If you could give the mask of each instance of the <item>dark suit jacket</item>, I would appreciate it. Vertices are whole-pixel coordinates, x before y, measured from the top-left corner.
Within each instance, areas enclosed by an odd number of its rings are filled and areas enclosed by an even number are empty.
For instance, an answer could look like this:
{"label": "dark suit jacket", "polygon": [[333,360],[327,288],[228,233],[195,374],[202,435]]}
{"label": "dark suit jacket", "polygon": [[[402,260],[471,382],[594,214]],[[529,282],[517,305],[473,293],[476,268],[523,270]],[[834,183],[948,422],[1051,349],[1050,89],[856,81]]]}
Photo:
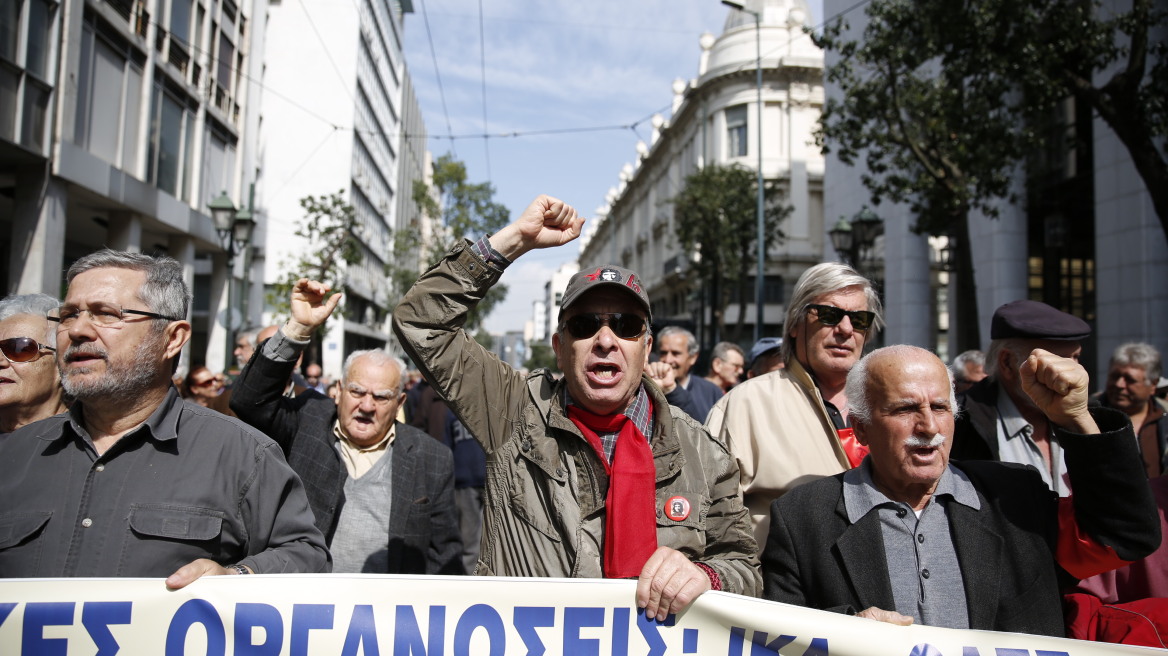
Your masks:
{"label": "dark suit jacket", "polygon": [[724,393],[720,387],[708,381],[691,371],[689,377],[689,385],[688,392],[692,400],[694,409],[691,415],[696,421],[704,424],[708,413]]}
{"label": "dark suit jacket", "polygon": [[[953,464],[969,476],[982,502],[979,511],[953,502],[946,506],[952,538],[964,580],[971,629],[1064,636],[1060,590],[1074,579],[1056,563],[1054,555],[1058,533],[1057,498],[1032,468],[1011,463],[969,461]],[[852,614],[873,606],[890,610],[895,608],[877,512],[866,514],[857,524],[850,525],[843,505],[842,474],[798,487],[772,503],[770,531],[762,559],[765,599]],[[1075,491],[1075,518],[1081,529],[1128,561],[1141,558],[1160,544],[1158,518],[1127,419],[1118,413],[1096,415],[1104,435],[1082,436],[1060,433]]]}
{"label": "dark suit jacket", "polygon": [[959,398],[961,412],[956,421],[951,457],[955,460],[999,460],[999,447],[997,439],[997,429],[998,415],[996,404],[1000,386],[994,381],[986,378],[976,383]]}
{"label": "dark suit jacket", "polygon": [[[347,471],[334,445],[333,427],[337,416],[334,400],[310,390],[294,398],[281,396],[295,362],[274,362],[258,348],[255,355],[236,380],[231,405],[238,417],[267,434],[280,444],[291,467],[302,479],[319,528],[331,545],[338,518],[344,507],[344,485],[347,479]],[[392,449],[392,499],[389,509],[389,573],[463,574],[457,512],[453,500],[453,459],[449,449],[423,432],[398,422]]]}

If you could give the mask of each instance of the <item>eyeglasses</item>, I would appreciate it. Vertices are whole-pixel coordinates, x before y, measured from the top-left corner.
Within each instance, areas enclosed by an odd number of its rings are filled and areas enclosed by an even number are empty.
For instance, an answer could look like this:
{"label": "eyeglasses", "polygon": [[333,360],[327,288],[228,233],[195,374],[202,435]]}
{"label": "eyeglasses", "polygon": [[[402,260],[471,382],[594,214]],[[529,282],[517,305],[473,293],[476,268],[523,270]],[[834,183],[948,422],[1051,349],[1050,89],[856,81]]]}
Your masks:
{"label": "eyeglasses", "polygon": [[367,395],[371,397],[374,404],[378,406],[385,406],[398,397],[399,392],[395,390],[388,390],[377,392],[371,392],[357,385],[351,385],[346,389],[346,393],[353,399],[359,401],[363,400]]}
{"label": "eyeglasses", "polygon": [[204,387],[212,385],[216,382],[214,377],[199,381],[192,381],[191,384],[193,386]]}
{"label": "eyeglasses", "polygon": [[875,313],[870,311],[848,311],[837,307],[818,304],[810,304],[806,306],[806,310],[814,310],[820,323],[827,326],[836,326],[841,322],[844,316],[848,317],[854,330],[860,332],[866,332],[875,319]]}
{"label": "eyeglasses", "polygon": [[59,330],[68,329],[73,326],[78,319],[83,313],[88,315],[89,322],[104,328],[121,329],[127,319],[126,314],[148,317],[155,320],[180,321],[181,319],[141,310],[125,309],[112,305],[101,305],[83,309],[72,306],[63,306],[48,313],[47,319],[59,323]]}
{"label": "eyeglasses", "polygon": [[17,337],[0,340],[0,350],[7,359],[12,362],[29,362],[38,359],[41,350],[55,351],[56,349],[52,347],[38,343],[37,341],[26,337]]}
{"label": "eyeglasses", "polygon": [[588,339],[597,333],[603,325],[607,325],[618,338],[633,341],[643,336],[647,328],[646,320],[641,316],[631,313],[581,313],[573,316],[565,321],[564,325],[570,335],[576,339]]}

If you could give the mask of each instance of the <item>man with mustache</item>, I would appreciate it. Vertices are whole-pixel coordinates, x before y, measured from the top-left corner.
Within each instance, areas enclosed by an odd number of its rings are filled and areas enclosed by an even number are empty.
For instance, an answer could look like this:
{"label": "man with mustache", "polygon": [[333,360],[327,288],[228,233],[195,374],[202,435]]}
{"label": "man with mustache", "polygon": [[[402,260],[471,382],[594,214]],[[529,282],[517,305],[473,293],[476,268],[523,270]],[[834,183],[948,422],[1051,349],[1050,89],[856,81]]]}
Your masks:
{"label": "man with mustache", "polygon": [[1168,417],[1153,395],[1161,375],[1161,355],[1150,343],[1130,342],[1118,346],[1111,356],[1106,386],[1101,401],[1103,406],[1117,409],[1127,415],[1134,428],[1149,480],[1168,472]]}
{"label": "man with mustache", "polygon": [[949,462],[956,405],[950,371],[934,354],[916,347],[900,345],[877,350],[861,360],[848,374],[847,387],[857,439],[871,451],[858,468],[796,488],[772,504],[768,541],[763,555],[764,597],[773,600],[858,615],[885,622],[1064,636],[1060,589],[1077,579],[1111,569],[1149,554],[1160,542],[1159,521],[1128,420],[1113,410],[1088,411],[1088,373],[1076,362],[1036,348],[1020,365],[1018,375],[1024,390],[1048,419],[1064,445],[1076,498],[1060,500],[1032,467],[991,461]]}
{"label": "man with mustache", "polygon": [[739,464],[743,501],[749,510],[757,544],[765,545],[771,502],[797,485],[856,467],[868,450],[855,439],[849,416],[849,397],[844,386],[848,373],[882,325],[880,300],[870,282],[846,264],[831,262],[810,267],[798,278],[789,302],[780,347],[784,368],[748,379],[720,398],[706,418],[706,429],[725,443]]}
{"label": "man with mustache", "polygon": [[487,470],[482,547],[476,575],[637,578],[636,602],[649,617],[664,620],[710,588],[756,596],[759,583],[755,547],[737,491],[738,472],[724,448],[684,413],[667,402],[661,389],[643,374],[652,347],[650,303],[637,274],[617,266],[589,267],[569,279],[551,345],[564,376],[558,382],[546,369],[523,375],[492,356],[462,329],[467,314],[516,258],[531,250],[563,245],[579,237],[584,221],[569,204],[541,195],[511,224],[490,237],[458,245],[416,282],[394,312],[394,329],[403,347],[487,452]]}
{"label": "man with mustache", "polygon": [[75,400],[69,412],[23,427],[0,444],[0,462],[6,463],[0,486],[0,577],[165,577],[168,588],[181,588],[203,575],[328,571],[329,555],[320,532],[315,527],[303,486],[271,439],[222,414],[182,400],[171,381],[177,359],[192,330],[186,318],[191,296],[180,264],[172,258],[105,250],[81,258],[69,268],[66,300],[48,316],[57,325],[55,342],[63,388]]}
{"label": "man with mustache", "polygon": [[402,382],[404,370],[401,362],[381,349],[349,353],[335,401],[310,388],[294,397],[284,395],[285,385],[314,332],[324,324],[342,298],[320,282],[299,279],[291,292],[291,318],[260,345],[236,382],[230,405],[238,417],[276,439],[292,467],[305,482],[317,527],[324,533],[334,560],[334,573],[463,574],[455,494],[452,451],[420,430],[394,420],[405,397]]}

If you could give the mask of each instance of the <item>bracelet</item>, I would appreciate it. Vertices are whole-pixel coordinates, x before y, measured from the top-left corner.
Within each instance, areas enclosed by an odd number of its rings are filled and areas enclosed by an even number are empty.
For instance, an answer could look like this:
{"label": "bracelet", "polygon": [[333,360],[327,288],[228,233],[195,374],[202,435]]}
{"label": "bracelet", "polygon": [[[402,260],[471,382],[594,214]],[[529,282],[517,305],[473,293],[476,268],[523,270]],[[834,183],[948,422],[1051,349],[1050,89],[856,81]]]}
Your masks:
{"label": "bracelet", "polygon": [[241,564],[236,564],[226,566],[226,569],[231,570],[234,574],[243,575],[247,575],[252,573],[248,568]]}

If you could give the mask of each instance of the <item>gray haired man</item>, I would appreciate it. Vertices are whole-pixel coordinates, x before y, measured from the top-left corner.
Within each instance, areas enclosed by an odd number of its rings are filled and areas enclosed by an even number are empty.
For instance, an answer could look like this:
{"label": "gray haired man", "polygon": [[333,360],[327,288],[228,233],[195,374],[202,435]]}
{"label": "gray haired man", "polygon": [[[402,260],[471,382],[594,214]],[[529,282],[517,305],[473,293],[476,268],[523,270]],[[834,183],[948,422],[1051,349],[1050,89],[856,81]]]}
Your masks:
{"label": "gray haired man", "polygon": [[1168,420],[1162,407],[1155,400],[1154,393],[1162,372],[1160,352],[1148,343],[1130,342],[1118,346],[1111,356],[1106,385],[1102,399],[1102,406],[1118,409],[1128,416],[1135,430],[1148,477],[1154,478],[1168,471]]}
{"label": "gray haired man", "polygon": [[76,400],[69,412],[23,427],[0,444],[0,461],[8,466],[0,481],[0,530],[8,547],[0,550],[0,577],[166,577],[168,587],[179,588],[204,575],[328,571],[330,560],[321,533],[314,527],[304,488],[270,438],[214,411],[182,401],[171,380],[175,362],[192,331],[186,317],[190,300],[181,265],[171,258],[104,250],[79,259],[68,271],[68,290],[63,304],[49,315],[57,324],[56,345],[63,388]]}

